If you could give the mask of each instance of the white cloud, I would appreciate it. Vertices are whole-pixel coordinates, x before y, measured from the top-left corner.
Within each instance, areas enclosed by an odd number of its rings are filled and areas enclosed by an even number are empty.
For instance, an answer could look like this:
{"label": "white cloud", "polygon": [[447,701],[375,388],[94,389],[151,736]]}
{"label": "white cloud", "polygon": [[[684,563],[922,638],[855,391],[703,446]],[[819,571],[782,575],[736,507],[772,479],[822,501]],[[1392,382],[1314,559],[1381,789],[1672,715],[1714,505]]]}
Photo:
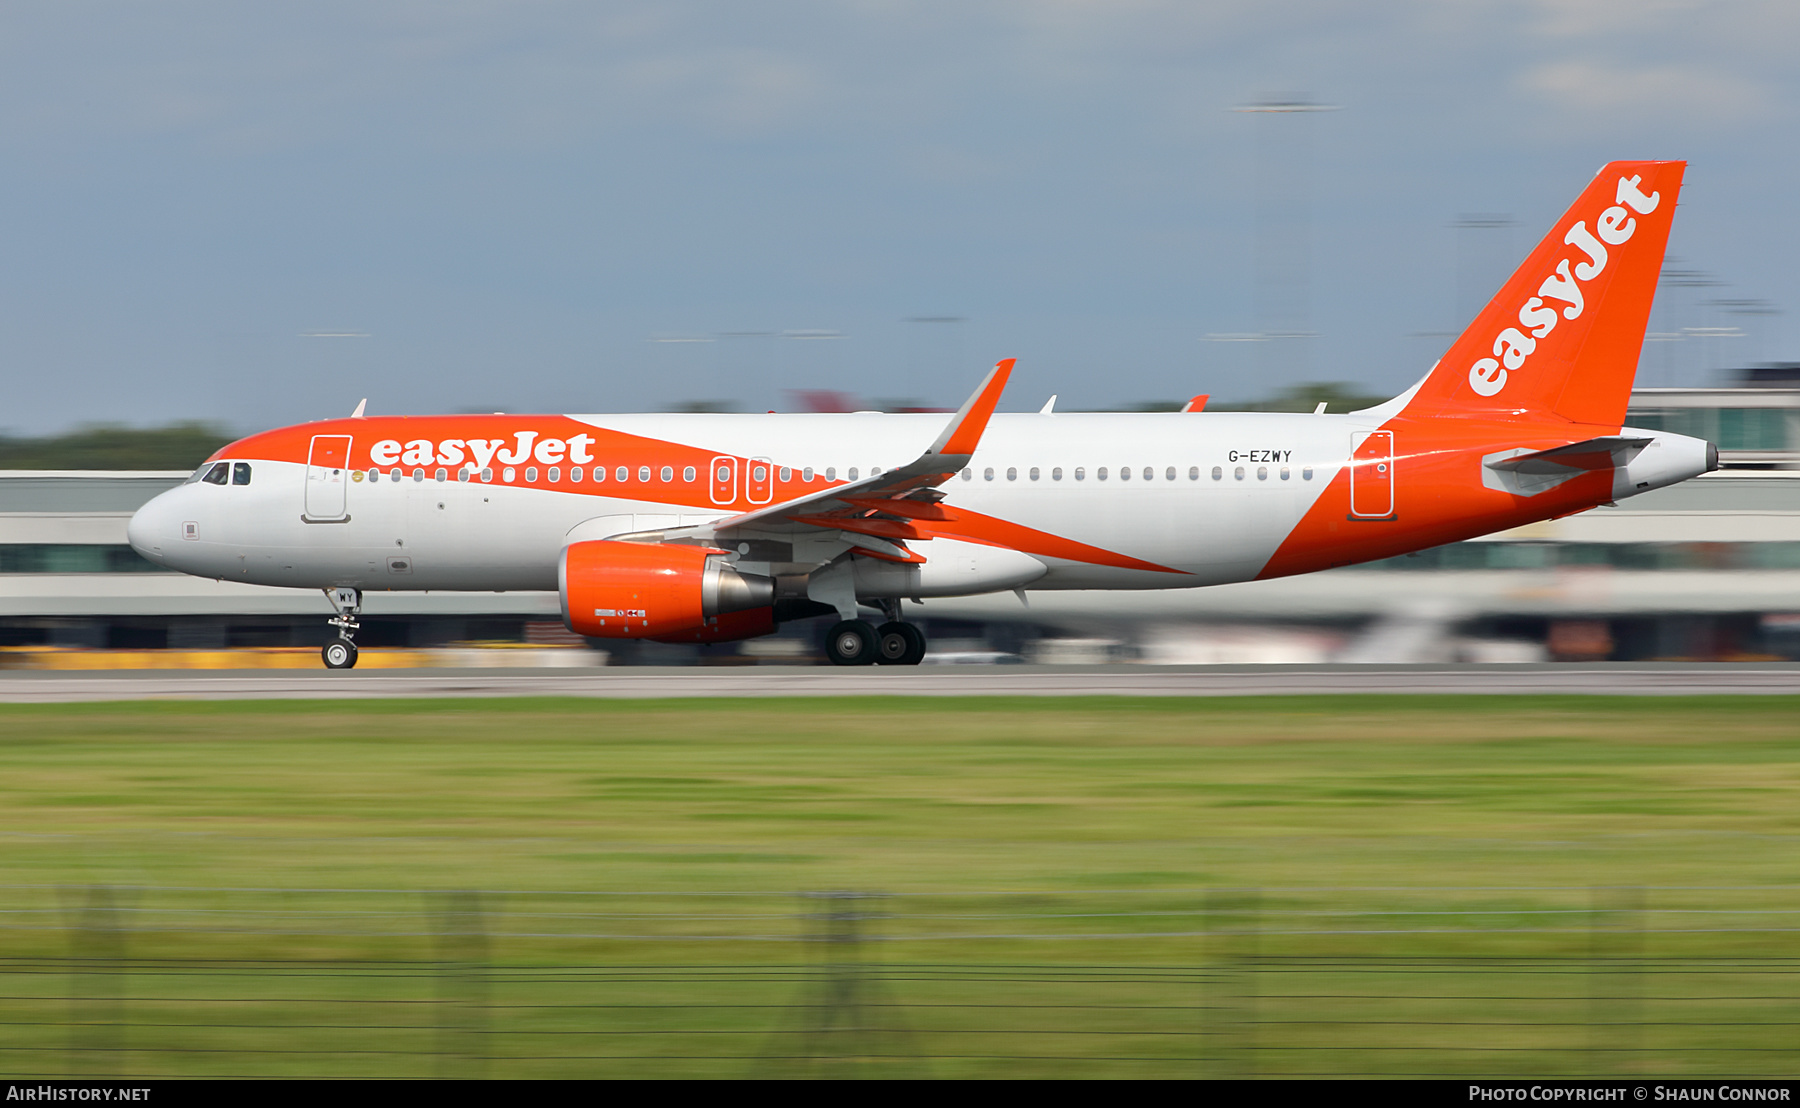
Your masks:
{"label": "white cloud", "polygon": [[1566,60],[1532,67],[1521,74],[1519,84],[1554,110],[1552,114],[1577,127],[1600,123],[1644,127],[1668,122],[1699,123],[1732,129],[1761,122],[1776,108],[1774,92],[1757,80],[1718,67],[1695,63],[1635,64],[1589,60]]}

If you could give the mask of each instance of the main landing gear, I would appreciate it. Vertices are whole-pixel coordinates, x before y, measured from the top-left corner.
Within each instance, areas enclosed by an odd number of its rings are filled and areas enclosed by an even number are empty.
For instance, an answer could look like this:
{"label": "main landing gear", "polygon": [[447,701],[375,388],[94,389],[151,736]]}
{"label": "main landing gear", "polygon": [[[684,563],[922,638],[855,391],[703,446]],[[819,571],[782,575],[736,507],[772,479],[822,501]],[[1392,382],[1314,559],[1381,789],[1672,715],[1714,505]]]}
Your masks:
{"label": "main landing gear", "polygon": [[878,628],[877,663],[889,665],[919,665],[926,654],[926,641],[923,632],[913,624],[897,621],[891,621]]}
{"label": "main landing gear", "polygon": [[888,610],[890,619],[877,629],[863,620],[846,620],[834,625],[827,638],[826,653],[833,665],[848,666],[874,664],[893,665],[919,665],[926,653],[926,637],[919,628],[896,618],[898,605],[894,604]]}
{"label": "main landing gear", "polygon": [[360,627],[358,620],[361,598],[359,589],[335,588],[323,590],[337,614],[327,622],[339,629],[339,638],[324,645],[321,652],[325,666],[330,669],[353,669],[357,663],[358,651],[352,637]]}

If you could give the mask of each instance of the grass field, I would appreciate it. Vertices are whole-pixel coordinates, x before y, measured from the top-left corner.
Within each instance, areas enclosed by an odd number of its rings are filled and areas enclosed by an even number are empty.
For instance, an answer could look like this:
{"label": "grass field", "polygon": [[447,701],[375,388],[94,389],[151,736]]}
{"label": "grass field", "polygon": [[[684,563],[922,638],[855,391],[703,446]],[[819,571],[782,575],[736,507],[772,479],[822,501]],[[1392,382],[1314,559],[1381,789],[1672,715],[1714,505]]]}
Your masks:
{"label": "grass field", "polygon": [[[1409,698],[301,702],[0,706],[0,832],[7,1073],[690,1074],[897,1072],[996,1074],[1789,1072],[1800,1035],[1800,703],[1788,698]],[[835,889],[881,897],[803,896]]]}

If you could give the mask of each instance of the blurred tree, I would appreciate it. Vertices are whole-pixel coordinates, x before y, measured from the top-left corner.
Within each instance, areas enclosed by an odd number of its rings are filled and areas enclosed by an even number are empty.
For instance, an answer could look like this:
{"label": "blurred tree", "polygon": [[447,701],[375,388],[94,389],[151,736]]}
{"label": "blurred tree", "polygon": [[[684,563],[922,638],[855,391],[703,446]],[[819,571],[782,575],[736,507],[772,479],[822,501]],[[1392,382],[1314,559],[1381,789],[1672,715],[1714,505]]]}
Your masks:
{"label": "blurred tree", "polygon": [[38,438],[0,436],[0,469],[63,470],[191,470],[236,437],[221,426],[200,422],[183,422],[157,428],[136,428],[111,424],[87,425],[61,435]]}

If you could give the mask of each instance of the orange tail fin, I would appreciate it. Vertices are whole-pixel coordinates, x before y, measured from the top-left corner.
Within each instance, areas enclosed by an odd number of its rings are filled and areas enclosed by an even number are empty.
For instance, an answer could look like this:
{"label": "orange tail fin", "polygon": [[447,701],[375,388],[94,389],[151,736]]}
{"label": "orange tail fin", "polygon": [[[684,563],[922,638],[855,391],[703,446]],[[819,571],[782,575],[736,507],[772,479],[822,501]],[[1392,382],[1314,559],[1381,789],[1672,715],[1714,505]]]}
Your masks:
{"label": "orange tail fin", "polygon": [[1548,418],[1617,428],[1623,421],[1686,163],[1635,161],[1608,163],[1444,356],[1405,408],[1412,415]]}

